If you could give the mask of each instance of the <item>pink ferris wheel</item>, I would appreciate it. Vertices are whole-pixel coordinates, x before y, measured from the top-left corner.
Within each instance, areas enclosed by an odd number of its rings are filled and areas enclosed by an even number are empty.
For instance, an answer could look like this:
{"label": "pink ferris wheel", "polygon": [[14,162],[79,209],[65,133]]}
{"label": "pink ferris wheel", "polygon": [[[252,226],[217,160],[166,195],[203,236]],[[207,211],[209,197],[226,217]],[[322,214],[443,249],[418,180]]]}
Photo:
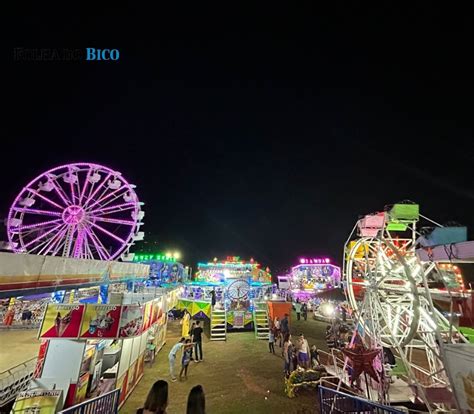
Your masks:
{"label": "pink ferris wheel", "polygon": [[142,240],[144,233],[139,231],[144,215],[133,185],[128,183],[119,172],[97,164],[85,163],[73,163],[54,168],[40,175],[26,185],[14,201],[10,209],[7,221],[8,238],[15,252],[101,260],[112,260],[126,254],[135,241]]}

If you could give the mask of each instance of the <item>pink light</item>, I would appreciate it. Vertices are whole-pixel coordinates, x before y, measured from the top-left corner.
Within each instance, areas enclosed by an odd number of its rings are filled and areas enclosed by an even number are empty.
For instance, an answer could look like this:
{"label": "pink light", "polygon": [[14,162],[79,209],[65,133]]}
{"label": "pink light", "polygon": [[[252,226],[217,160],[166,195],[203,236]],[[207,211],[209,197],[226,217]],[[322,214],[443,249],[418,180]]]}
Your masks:
{"label": "pink light", "polygon": [[330,259],[328,258],[326,258],[325,261],[326,264],[329,264],[330,263]]}
{"label": "pink light", "polygon": [[[77,236],[71,239],[71,256],[96,258],[108,260],[118,257],[129,244],[138,228],[138,220],[129,219],[127,211],[132,210],[132,217],[138,217],[140,206],[134,190],[128,182],[121,178],[121,174],[101,165],[90,163],[73,163],[52,168],[30,181],[17,196],[12,205],[8,216],[7,227],[9,242],[13,245],[17,245],[14,252],[21,253],[41,249],[39,254],[55,254],[64,242],[65,232],[60,217],[69,225],[71,233]],[[76,228],[85,220],[93,221],[92,228],[97,228],[97,236],[93,237]],[[117,190],[104,188],[110,176],[119,176],[123,185]],[[134,202],[119,203],[117,197],[123,190],[130,194]],[[37,201],[38,208],[20,205],[20,201],[27,196]],[[76,182],[63,181],[72,185],[65,185],[58,178],[64,176],[68,177],[78,170]],[[102,228],[102,223],[129,227],[120,232],[112,231],[112,227]],[[22,220],[23,224],[15,226],[11,225],[22,215],[28,216],[28,220]],[[99,180],[90,181],[90,177],[100,171]],[[99,253],[91,252],[88,243],[97,248]],[[22,231],[29,231],[28,238],[22,239]],[[43,182],[50,183],[48,189],[43,190]],[[52,220],[41,220],[41,216],[51,216]],[[40,230],[49,230],[39,235]],[[103,236],[106,246],[102,242]],[[48,190],[50,194],[43,192]]]}
{"label": "pink light", "polygon": [[306,259],[302,258],[299,260],[301,264],[305,264],[306,263]]}

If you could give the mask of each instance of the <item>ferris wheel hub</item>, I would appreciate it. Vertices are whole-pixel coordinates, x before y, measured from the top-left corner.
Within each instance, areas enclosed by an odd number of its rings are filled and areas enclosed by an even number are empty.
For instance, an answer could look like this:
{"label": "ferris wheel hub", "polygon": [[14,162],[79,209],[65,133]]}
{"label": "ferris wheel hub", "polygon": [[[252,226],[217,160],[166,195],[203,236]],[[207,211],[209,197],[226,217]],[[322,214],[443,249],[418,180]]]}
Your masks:
{"label": "ferris wheel hub", "polygon": [[84,210],[81,206],[74,205],[70,205],[72,206],[69,206],[64,210],[62,214],[62,218],[65,224],[72,225],[77,225],[83,223],[86,219],[86,214]]}

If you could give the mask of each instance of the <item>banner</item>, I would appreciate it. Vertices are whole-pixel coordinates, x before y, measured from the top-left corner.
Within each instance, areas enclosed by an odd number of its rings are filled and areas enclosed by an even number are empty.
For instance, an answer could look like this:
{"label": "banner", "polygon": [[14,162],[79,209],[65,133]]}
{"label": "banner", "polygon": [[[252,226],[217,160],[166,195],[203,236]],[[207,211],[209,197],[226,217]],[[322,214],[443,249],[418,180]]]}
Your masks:
{"label": "banner", "polygon": [[89,383],[90,373],[86,371],[79,379],[76,389],[75,404],[78,404],[84,401],[85,401],[87,393],[88,383]]}
{"label": "banner", "polygon": [[108,305],[86,304],[84,314],[82,321],[80,335],[81,338],[117,338],[120,324],[121,306],[117,305]]}
{"label": "banner", "polygon": [[40,378],[42,372],[47,351],[49,344],[49,340],[42,340],[39,350],[35,369],[33,377],[36,378]]}
{"label": "banner", "polygon": [[143,320],[143,312],[144,310],[142,306],[134,305],[123,305],[122,308],[122,312],[121,316],[120,323],[119,337],[124,338],[138,336],[142,332]]}
{"label": "banner", "polygon": [[56,304],[49,303],[46,309],[40,330],[39,338],[72,338],[77,339],[79,336],[84,309],[84,305],[76,304],[72,305]]}
{"label": "banner", "polygon": [[39,414],[56,414],[61,408],[62,390],[41,390],[39,391],[25,391],[20,393],[17,397],[12,409],[12,413],[19,414],[28,414],[32,413]]}

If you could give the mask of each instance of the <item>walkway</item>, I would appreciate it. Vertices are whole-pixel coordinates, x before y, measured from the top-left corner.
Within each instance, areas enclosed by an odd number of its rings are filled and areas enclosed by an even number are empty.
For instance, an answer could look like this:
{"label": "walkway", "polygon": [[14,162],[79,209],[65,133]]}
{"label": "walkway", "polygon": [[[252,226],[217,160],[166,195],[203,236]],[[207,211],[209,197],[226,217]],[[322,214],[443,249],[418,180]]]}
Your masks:
{"label": "walkway", "polygon": [[[146,367],[144,376],[121,410],[120,414],[132,414],[142,405],[153,382],[162,378],[169,382],[169,400],[168,414],[185,414],[188,393],[194,385],[202,384],[206,393],[206,409],[213,414],[269,413],[308,414],[317,412],[317,397],[314,391],[305,392],[294,399],[290,399],[284,394],[283,363],[281,356],[269,354],[267,341],[256,340],[253,332],[230,333],[226,342],[216,342],[206,341],[203,345],[204,363],[191,363],[187,381],[172,383],[169,376],[167,356],[171,347],[176,341],[181,328],[177,322],[169,322],[167,343],[159,354],[153,368]],[[323,325],[317,322],[309,320],[305,323],[298,323],[295,330],[307,327],[306,332],[311,326],[312,333],[322,331]],[[277,346],[276,351],[281,351]]]}
{"label": "walkway", "polygon": [[22,363],[31,358],[37,356],[40,342],[37,338],[38,333],[38,329],[7,329],[0,329],[0,373],[12,367]]}

